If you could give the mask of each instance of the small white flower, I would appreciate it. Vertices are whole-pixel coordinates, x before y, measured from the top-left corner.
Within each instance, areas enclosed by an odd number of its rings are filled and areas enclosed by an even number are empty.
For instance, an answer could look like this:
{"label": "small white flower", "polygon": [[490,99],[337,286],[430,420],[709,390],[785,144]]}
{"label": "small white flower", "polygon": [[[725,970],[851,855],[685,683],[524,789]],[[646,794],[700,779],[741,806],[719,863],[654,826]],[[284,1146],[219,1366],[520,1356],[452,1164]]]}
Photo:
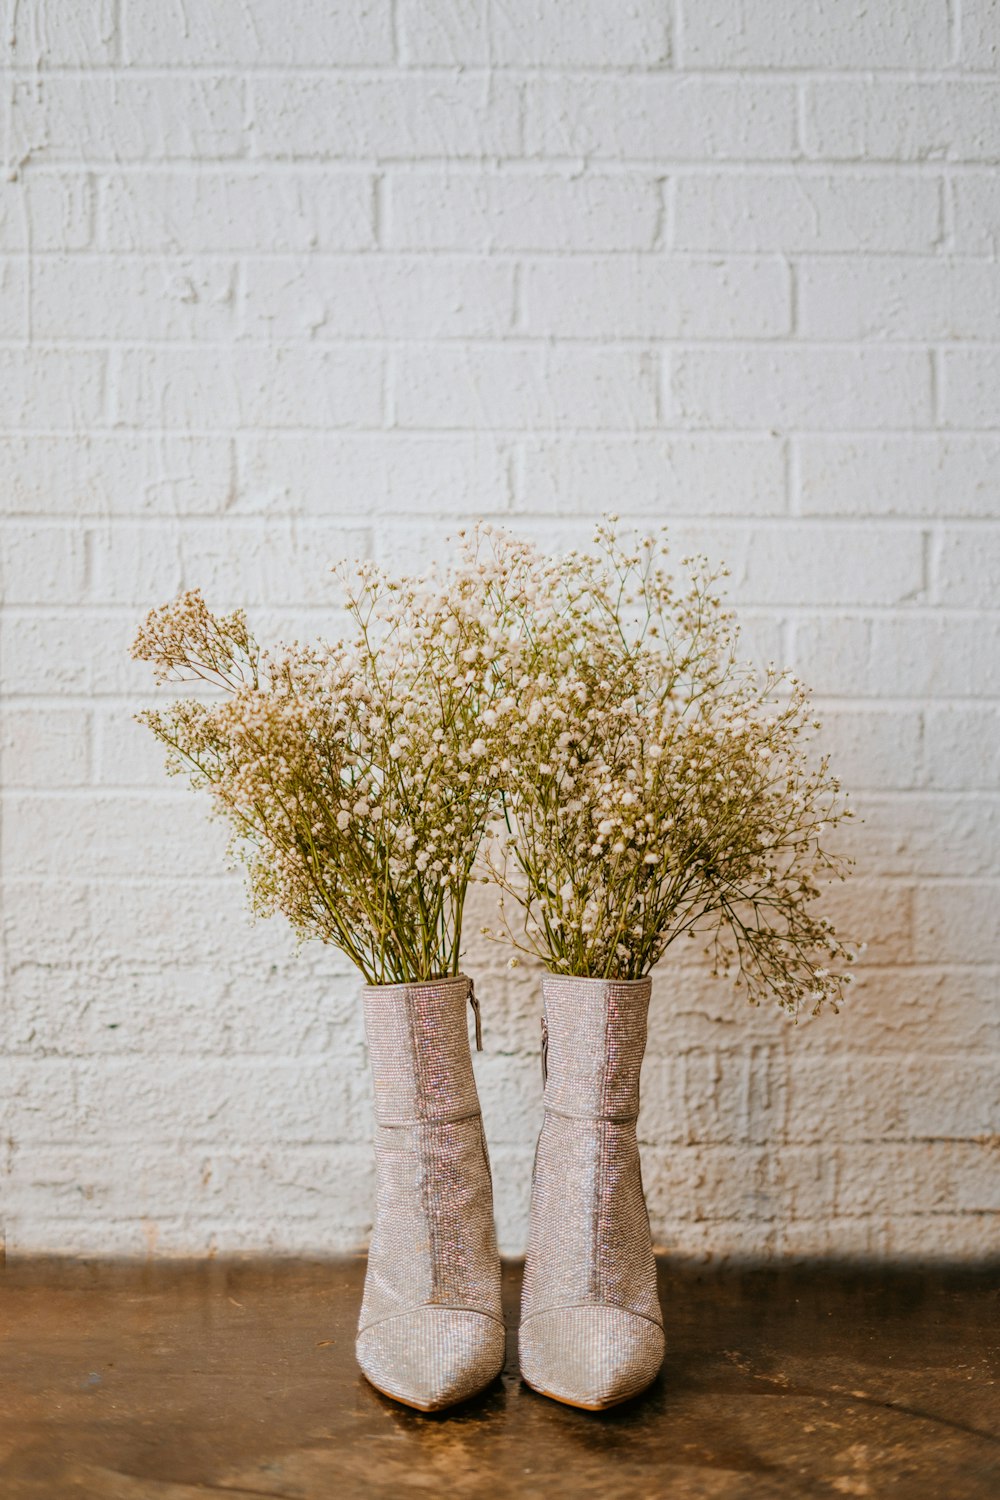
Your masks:
{"label": "small white flower", "polygon": [[350,815],[345,809],[338,814],[336,819],[337,827],[340,831],[344,831],[349,827],[351,819]]}

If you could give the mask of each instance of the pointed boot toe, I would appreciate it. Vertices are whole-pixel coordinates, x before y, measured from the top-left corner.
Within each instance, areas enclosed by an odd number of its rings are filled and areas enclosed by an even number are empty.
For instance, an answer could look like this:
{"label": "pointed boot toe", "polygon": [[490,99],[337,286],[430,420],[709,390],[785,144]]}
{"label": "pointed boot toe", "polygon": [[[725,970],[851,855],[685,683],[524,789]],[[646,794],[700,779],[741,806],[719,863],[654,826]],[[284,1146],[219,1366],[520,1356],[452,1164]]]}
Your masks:
{"label": "pointed boot toe", "polygon": [[380,1322],[359,1334],[356,1347],[357,1360],[366,1378],[381,1392],[406,1405],[428,1412],[445,1408],[473,1396],[494,1380],[504,1366],[505,1330],[493,1317],[472,1311],[427,1306]]}
{"label": "pointed boot toe", "polygon": [[647,1318],[613,1307],[596,1305],[558,1309],[537,1315],[522,1324],[520,1338],[520,1366],[525,1382],[538,1392],[563,1403],[589,1410],[603,1410],[641,1393],[655,1378],[663,1361],[665,1345],[663,1330]]}

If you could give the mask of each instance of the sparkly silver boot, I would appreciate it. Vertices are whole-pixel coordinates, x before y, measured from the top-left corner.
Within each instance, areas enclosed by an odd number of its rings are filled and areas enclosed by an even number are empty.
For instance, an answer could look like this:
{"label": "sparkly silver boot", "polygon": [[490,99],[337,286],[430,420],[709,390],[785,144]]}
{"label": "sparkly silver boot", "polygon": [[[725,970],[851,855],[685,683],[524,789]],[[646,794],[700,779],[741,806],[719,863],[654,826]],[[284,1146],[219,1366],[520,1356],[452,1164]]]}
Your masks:
{"label": "sparkly silver boot", "polygon": [[520,1362],[522,1377],[535,1390],[561,1402],[591,1410],[612,1406],[640,1392],[656,1377],[665,1349],[648,1217],[642,1186],[636,1132],[640,1069],[645,1046],[650,980],[612,981],[546,975],[544,980],[543,1067],[547,1068],[544,1121],[537,1147],[532,1187],[529,1238],[521,1305]]}
{"label": "sparkly silver boot", "polygon": [[365,987],[365,1023],[373,1081],[376,1127],[377,1205],[356,1346],[357,1359],[367,1379],[388,1397],[424,1411],[439,1410],[473,1395],[497,1376],[504,1362],[504,1332],[490,1170],[469,1047],[466,1005],[471,1000],[479,1018],[470,980],[462,976],[440,981]]}

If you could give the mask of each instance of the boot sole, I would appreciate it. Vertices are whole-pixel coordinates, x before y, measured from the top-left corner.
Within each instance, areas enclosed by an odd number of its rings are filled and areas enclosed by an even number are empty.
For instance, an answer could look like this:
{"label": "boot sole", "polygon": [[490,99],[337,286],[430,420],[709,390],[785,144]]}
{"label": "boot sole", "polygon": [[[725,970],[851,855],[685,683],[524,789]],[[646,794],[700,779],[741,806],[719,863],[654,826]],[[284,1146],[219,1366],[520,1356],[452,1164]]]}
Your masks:
{"label": "boot sole", "polygon": [[[522,1379],[529,1389],[546,1398],[575,1409],[593,1412],[609,1410],[642,1394],[642,1390],[638,1391],[600,1403],[589,1403],[573,1400],[565,1396],[555,1394],[541,1387],[532,1385],[522,1374]],[[641,1388],[645,1391],[649,1386]]]}
{"label": "boot sole", "polygon": [[390,1400],[409,1409],[428,1414],[448,1410],[473,1399],[492,1384],[496,1377],[480,1388],[455,1400],[439,1404],[425,1405],[399,1395],[378,1385],[361,1370],[362,1376],[370,1386],[380,1394]]}

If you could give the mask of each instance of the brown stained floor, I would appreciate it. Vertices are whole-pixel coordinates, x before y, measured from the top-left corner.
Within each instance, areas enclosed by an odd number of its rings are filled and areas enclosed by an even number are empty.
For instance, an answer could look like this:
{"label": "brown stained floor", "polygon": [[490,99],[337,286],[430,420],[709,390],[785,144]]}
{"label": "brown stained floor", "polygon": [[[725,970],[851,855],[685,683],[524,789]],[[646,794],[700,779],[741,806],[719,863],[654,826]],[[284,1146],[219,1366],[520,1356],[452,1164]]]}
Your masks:
{"label": "brown stained floor", "polygon": [[[826,1269],[712,1273],[661,1265],[661,1295],[667,1315],[668,1355],[661,1378],[648,1394],[608,1414],[583,1414],[535,1395],[519,1382],[513,1332],[506,1374],[487,1393],[452,1414],[424,1417],[381,1397],[358,1375],[352,1340],[364,1265],[353,1261],[327,1262],[97,1264],[23,1261],[0,1268],[0,1497],[4,1500],[235,1500],[379,1497],[630,1497],[714,1497],[901,1496],[943,1500],[1000,1496],[1000,1386],[997,1382],[999,1278],[985,1273],[854,1272]],[[515,1326],[520,1267],[505,1270],[508,1325]]]}

